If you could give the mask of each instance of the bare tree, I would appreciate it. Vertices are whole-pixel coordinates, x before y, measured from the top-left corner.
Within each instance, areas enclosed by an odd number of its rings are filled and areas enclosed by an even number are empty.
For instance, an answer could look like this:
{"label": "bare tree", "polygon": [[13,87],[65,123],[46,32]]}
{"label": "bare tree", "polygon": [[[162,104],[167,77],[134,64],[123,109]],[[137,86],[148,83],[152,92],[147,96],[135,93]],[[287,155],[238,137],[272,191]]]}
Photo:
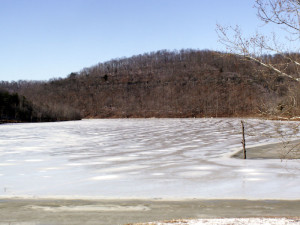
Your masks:
{"label": "bare tree", "polygon": [[[300,66],[299,53],[299,49],[290,49],[284,44],[280,44],[277,33],[273,33],[269,35],[263,35],[259,33],[254,34],[253,37],[245,38],[239,26],[232,27],[232,26],[227,27],[217,24],[217,34],[218,32],[220,42],[223,43],[230,52],[241,56],[245,59],[251,60],[261,65],[266,68],[276,72],[278,76],[286,77],[298,82],[300,82],[299,73]],[[257,10],[257,15],[260,20],[266,24],[272,23],[276,25],[285,32],[287,41],[289,43],[293,43],[296,48],[298,48],[298,45],[300,37],[300,0],[255,0],[254,6]],[[267,57],[263,57],[268,54],[275,55],[279,55],[285,60],[280,63],[274,63]],[[289,68],[291,67],[296,68],[297,73],[289,73]]]}
{"label": "bare tree", "polygon": [[[274,72],[280,77],[284,77],[290,79],[299,84],[300,80],[300,75],[299,71],[300,67],[299,47],[300,33],[300,0],[255,0],[254,8],[257,8],[257,16],[265,25],[272,24],[279,29],[282,30],[285,35],[285,42],[284,44],[280,42],[279,34],[275,32],[268,35],[265,35],[257,32],[252,36],[248,38],[244,36],[239,26],[227,26],[227,27],[217,24],[217,34],[218,32],[220,42],[225,45],[227,49],[231,53],[239,55],[243,59],[253,61],[265,68]],[[284,150],[281,158],[290,158],[299,157],[299,143],[293,144],[285,140],[283,142]],[[299,92],[299,85],[295,85],[297,87],[289,92],[293,103],[290,104],[291,107],[296,107],[296,97]],[[279,61],[275,60],[280,57]]]}

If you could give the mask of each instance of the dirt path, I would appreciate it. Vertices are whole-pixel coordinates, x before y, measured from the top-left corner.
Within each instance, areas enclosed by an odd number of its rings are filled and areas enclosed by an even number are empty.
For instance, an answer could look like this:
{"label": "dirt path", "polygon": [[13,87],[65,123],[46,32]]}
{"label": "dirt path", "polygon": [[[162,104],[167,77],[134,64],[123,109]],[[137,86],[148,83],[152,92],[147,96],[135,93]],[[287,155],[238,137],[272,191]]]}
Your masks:
{"label": "dirt path", "polygon": [[258,217],[295,217],[299,216],[300,208],[300,200],[294,201],[264,200],[257,201],[241,200],[155,200],[151,199],[145,200],[80,200],[46,199],[0,199],[0,225],[33,225],[50,224],[54,225],[67,224],[87,224],[110,225],[141,223],[176,219],[203,218],[225,218]]}

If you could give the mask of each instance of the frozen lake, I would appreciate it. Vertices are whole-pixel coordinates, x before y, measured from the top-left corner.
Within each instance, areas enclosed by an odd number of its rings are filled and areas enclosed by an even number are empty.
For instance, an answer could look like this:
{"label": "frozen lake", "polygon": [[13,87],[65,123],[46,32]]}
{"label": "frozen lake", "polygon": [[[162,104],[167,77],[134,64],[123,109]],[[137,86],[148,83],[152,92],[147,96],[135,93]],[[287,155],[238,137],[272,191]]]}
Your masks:
{"label": "frozen lake", "polygon": [[[241,130],[240,119],[105,119],[54,123],[8,124],[0,125],[0,197],[11,197],[16,196],[31,197],[104,198],[225,198],[274,199],[300,199],[300,162],[296,160],[248,160],[234,159],[229,157],[237,148],[241,148]],[[292,138],[299,138],[300,134],[297,122],[288,122],[270,121],[255,119],[246,119],[246,135],[247,146],[279,142],[287,135]]]}

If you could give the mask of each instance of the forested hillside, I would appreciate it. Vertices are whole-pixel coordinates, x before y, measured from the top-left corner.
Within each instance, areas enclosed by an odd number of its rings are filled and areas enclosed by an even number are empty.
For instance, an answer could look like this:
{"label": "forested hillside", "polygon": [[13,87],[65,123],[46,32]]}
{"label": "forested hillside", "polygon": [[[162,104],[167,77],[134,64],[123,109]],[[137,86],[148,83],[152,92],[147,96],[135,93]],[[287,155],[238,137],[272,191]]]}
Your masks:
{"label": "forested hillside", "polygon": [[[271,71],[253,62],[245,60],[235,55],[209,51],[184,50],[180,51],[161,51],[125,58],[113,60],[90,67],[76,73],[72,73],[65,79],[54,79],[47,82],[37,81],[1,82],[0,87],[12,93],[18,93],[25,96],[36,105],[49,110],[62,111],[67,114],[72,114],[75,110],[79,110],[82,116],[90,118],[124,117],[198,117],[249,116],[280,116],[291,117],[299,115],[300,92],[298,83],[291,79],[281,77]],[[263,60],[276,64],[284,64],[284,58],[278,54],[274,56],[265,56]],[[297,67],[282,68],[298,77]]]}
{"label": "forested hillside", "polygon": [[11,94],[6,91],[0,91],[0,123],[13,122],[48,122],[53,121],[72,120],[76,120],[81,118],[79,113],[71,115],[58,110],[54,111],[54,109],[45,108],[38,106],[34,105],[30,102],[23,96],[19,96],[17,93]]}

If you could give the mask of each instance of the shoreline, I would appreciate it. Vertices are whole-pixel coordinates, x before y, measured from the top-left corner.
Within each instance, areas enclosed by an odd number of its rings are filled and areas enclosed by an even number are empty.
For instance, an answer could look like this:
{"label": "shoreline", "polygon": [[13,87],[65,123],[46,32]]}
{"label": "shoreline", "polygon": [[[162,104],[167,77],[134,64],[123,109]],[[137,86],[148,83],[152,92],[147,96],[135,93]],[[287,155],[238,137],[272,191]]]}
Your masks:
{"label": "shoreline", "polygon": [[0,195],[0,201],[20,200],[29,201],[54,201],[58,200],[69,201],[149,201],[158,202],[162,201],[171,202],[176,202],[199,201],[254,201],[288,201],[286,202],[293,201],[299,201],[300,203],[300,198],[294,199],[296,198],[256,198],[234,197],[215,198],[203,197],[204,198],[198,197],[143,197],[119,197],[91,196],[69,196],[65,195],[43,196],[33,196],[17,195],[19,196]]}
{"label": "shoreline", "polygon": [[295,122],[300,121],[300,117],[294,117],[290,118],[286,117],[279,117],[255,115],[250,115],[246,116],[217,116],[219,117],[213,116],[161,116],[148,116],[150,117],[138,116],[124,117],[120,116],[100,117],[83,117],[79,119],[62,120],[50,121],[32,121],[12,120],[1,119],[0,124],[13,124],[18,123],[16,124],[29,123],[50,123],[61,122],[78,121],[85,120],[112,119],[223,119],[221,118],[227,119],[231,119],[229,118],[236,119],[245,120],[250,119],[269,120],[276,121]]}
{"label": "shoreline", "polygon": [[[247,159],[279,159],[284,160],[288,159],[291,160],[296,159],[300,159],[300,139],[295,139],[297,140],[292,140],[286,141],[267,144],[256,145],[247,147],[246,145],[246,149]],[[230,153],[229,157],[239,159],[243,159],[243,150],[240,148]]]}

